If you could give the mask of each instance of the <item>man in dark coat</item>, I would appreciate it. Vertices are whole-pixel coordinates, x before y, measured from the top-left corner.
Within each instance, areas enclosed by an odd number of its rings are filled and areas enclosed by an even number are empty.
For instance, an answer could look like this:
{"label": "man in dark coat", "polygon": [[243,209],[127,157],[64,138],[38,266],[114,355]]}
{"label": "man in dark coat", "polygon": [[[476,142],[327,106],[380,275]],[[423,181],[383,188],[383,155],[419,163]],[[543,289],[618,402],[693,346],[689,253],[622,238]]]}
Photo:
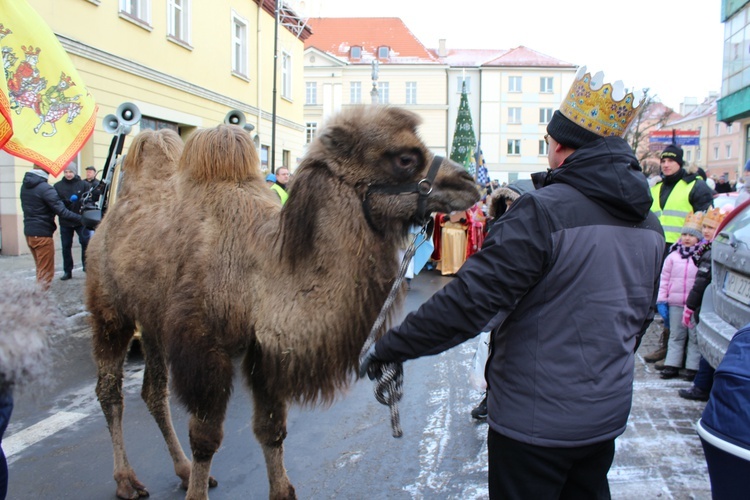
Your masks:
{"label": "man in dark coat", "polygon": [[[63,275],[60,280],[71,280],[74,263],[72,253],[73,236],[77,233],[81,251],[81,258],[82,266],[85,273],[85,253],[91,235],[89,230],[81,224],[80,219],[76,222],[60,218],[60,232],[63,260]],[[79,213],[83,196],[88,190],[88,184],[77,175],[77,164],[72,162],[65,167],[64,178],[57,182],[54,187],[68,210]]]}
{"label": "man in dark coat", "polygon": [[[623,120],[612,128],[609,95],[599,95],[595,89],[571,90],[576,102],[564,101],[547,126],[549,172],[534,175],[536,190],[519,197],[494,225],[480,251],[467,260],[452,281],[396,327],[391,329],[366,353],[359,371],[376,377],[383,362],[398,362],[444,351],[484,331],[492,330],[490,353],[487,363],[489,480],[490,498],[610,498],[607,474],[614,457],[614,439],[625,431],[631,405],[635,350],[653,317],[664,245],[663,229],[650,209],[652,202],[647,182],[629,145],[620,137],[637,110],[626,106]],[[587,87],[592,76],[580,74],[573,85]],[[583,123],[593,123],[593,128],[582,128],[580,112],[590,118]]]}
{"label": "man in dark coat", "polygon": [[72,212],[66,208],[56,190],[48,182],[48,173],[36,166],[32,170],[26,173],[22,182],[20,193],[21,203],[24,216],[24,233],[36,265],[37,280],[46,290],[54,275],[54,258],[55,250],[53,236],[56,229],[55,220],[55,215],[73,224],[80,224],[80,215]]}

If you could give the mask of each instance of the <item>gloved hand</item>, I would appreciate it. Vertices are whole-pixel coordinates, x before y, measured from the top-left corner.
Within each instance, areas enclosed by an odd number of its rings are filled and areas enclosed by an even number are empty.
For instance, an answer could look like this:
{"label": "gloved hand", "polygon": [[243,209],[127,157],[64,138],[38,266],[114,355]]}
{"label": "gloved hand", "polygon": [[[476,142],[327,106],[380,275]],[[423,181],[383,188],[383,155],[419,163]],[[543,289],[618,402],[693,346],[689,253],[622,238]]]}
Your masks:
{"label": "gloved hand", "polygon": [[695,311],[691,309],[686,306],[685,306],[683,311],[682,322],[684,326],[689,328],[691,319]]}
{"label": "gloved hand", "polygon": [[377,357],[375,349],[375,343],[373,343],[366,352],[360,361],[359,372],[359,378],[364,378],[366,374],[370,380],[375,380],[378,371],[381,370],[382,361]]}
{"label": "gloved hand", "polygon": [[669,327],[669,307],[667,303],[665,302],[661,302],[663,303],[658,303],[656,304],[657,310],[657,312],[661,315],[664,320],[664,323],[665,327]]}

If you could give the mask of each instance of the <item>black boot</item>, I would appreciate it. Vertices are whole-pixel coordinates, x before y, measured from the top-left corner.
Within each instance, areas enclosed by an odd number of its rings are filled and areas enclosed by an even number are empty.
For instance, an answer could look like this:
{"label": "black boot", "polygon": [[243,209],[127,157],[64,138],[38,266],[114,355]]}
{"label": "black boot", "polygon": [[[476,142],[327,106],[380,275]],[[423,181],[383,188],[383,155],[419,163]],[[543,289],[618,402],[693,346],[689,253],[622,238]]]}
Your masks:
{"label": "black boot", "polygon": [[471,412],[472,418],[477,419],[484,419],[488,416],[487,403],[487,396],[486,393],[484,397],[477,407],[475,407]]}
{"label": "black boot", "polygon": [[61,276],[60,280],[62,280],[63,281],[72,279],[72,273],[65,273]]}
{"label": "black boot", "polygon": [[661,379],[671,379],[677,377],[679,374],[679,369],[675,367],[669,366],[665,366],[660,375]]}

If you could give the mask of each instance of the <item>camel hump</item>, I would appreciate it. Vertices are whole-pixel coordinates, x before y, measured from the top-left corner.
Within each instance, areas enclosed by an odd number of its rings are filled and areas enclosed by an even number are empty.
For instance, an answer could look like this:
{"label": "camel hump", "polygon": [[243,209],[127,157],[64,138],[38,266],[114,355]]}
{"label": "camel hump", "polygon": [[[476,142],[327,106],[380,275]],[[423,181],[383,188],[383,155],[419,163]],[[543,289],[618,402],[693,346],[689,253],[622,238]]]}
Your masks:
{"label": "camel hump", "polygon": [[128,153],[125,157],[122,168],[130,182],[145,176],[152,180],[164,180],[170,178],[176,170],[176,166],[183,149],[183,141],[177,133],[169,129],[164,129],[157,131],[149,129],[145,129],[136,136],[129,148]]}
{"label": "camel hump", "polygon": [[197,131],[187,140],[180,162],[179,169],[181,174],[196,182],[214,182],[219,181],[242,182],[255,179],[262,182],[259,157],[254,144],[249,134],[240,127],[222,124],[216,127]]}

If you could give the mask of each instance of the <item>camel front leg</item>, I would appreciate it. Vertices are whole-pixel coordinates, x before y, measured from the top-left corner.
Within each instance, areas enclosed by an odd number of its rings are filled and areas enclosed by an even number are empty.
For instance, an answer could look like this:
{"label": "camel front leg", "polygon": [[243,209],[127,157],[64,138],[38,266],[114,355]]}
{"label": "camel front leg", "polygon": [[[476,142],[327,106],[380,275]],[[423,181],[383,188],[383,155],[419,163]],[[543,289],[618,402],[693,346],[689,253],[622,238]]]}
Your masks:
{"label": "camel front leg", "polygon": [[129,337],[124,331],[117,335],[107,335],[100,329],[94,328],[94,355],[97,361],[98,377],[96,388],[96,393],[106,420],[112,441],[114,462],[114,471],[113,475],[117,485],[116,491],[118,498],[131,499],[149,495],[145,485],[138,480],[134,471],[128,461],[126,453],[122,426],[124,406],[122,389],[123,381],[123,369]]}
{"label": "camel front leg", "polygon": [[191,469],[191,463],[185,454],[174,429],[169,403],[168,380],[168,370],[163,352],[157,346],[153,345],[152,337],[144,331],[141,342],[145,357],[145,362],[144,380],[141,395],[161,431],[173,462],[175,473],[181,480],[181,485],[184,490],[188,488]]}
{"label": "camel front leg", "polygon": [[257,365],[250,375],[254,405],[253,416],[253,430],[257,440],[261,444],[266,464],[269,483],[269,500],[289,500],[297,498],[295,490],[288,477],[284,462],[283,442],[287,434],[286,426],[288,409],[286,403],[281,399],[267,391],[265,379]]}

